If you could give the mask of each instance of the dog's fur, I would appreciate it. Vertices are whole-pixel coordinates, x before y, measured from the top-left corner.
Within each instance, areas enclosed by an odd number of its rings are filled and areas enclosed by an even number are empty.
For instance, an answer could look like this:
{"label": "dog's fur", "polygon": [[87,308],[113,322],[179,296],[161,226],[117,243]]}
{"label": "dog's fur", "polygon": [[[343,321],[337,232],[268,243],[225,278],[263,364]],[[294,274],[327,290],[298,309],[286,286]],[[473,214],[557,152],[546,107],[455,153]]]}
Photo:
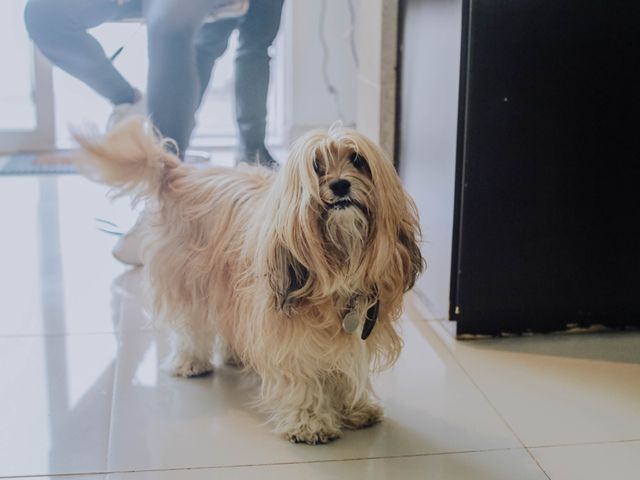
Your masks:
{"label": "dog's fur", "polygon": [[[165,143],[149,132],[141,120],[127,121],[100,141],[79,137],[84,150],[80,164],[86,174],[115,187],[117,193],[131,193],[147,202],[148,221],[143,259],[153,293],[155,317],[172,331],[172,354],[168,362],[173,374],[192,377],[212,370],[214,339],[222,340],[227,359],[257,372],[262,380],[258,403],[268,412],[275,430],[294,442],[323,443],[340,436],[342,428],[362,428],[380,420],[383,410],[373,402],[369,373],[393,364],[402,346],[396,324],[401,312],[403,294],[410,289],[424,265],[418,244],[420,232],[415,205],[403,189],[394,168],[378,146],[357,132],[344,128],[310,132],[295,142],[285,165],[278,174],[259,167],[198,169],[185,164],[165,149]],[[376,299],[379,303],[379,319],[368,340],[361,340],[359,331],[350,334],[341,327],[344,314],[354,309],[362,319]],[[350,190],[346,196],[336,196],[330,186],[338,179],[350,181]]]}

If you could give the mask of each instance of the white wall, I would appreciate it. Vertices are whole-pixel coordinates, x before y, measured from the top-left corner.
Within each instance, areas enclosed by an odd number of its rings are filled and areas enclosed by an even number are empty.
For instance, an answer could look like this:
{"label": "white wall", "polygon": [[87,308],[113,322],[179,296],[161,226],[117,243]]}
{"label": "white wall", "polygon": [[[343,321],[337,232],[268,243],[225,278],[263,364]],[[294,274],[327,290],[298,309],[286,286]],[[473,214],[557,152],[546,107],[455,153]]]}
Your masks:
{"label": "white wall", "polygon": [[[287,50],[286,67],[287,88],[291,91],[285,93],[285,127],[291,139],[311,128],[324,127],[338,120],[340,116],[333,97],[328,91],[323,79],[322,68],[323,51],[318,34],[322,0],[287,0],[285,4],[284,20]],[[348,125],[355,125],[357,96],[356,91],[357,69],[351,50],[349,37],[351,29],[348,0],[326,0],[326,11],[324,29],[329,55],[327,70],[330,79],[339,94],[343,122]],[[358,0],[352,0],[357,17]]]}
{"label": "white wall", "polygon": [[399,131],[401,176],[405,186],[416,202],[419,210],[424,241],[422,250],[428,264],[426,272],[419,278],[414,289],[428,310],[430,319],[448,320],[451,265],[455,178],[462,11],[462,0],[408,0],[404,33],[404,56],[401,93],[402,97],[401,124]]}

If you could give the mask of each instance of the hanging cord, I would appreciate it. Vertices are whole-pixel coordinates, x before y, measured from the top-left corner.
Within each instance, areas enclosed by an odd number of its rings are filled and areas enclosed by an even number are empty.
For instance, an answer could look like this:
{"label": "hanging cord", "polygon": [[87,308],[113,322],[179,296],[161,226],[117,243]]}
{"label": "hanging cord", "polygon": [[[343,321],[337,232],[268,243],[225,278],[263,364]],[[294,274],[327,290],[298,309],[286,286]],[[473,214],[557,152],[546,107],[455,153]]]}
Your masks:
{"label": "hanging cord", "polygon": [[110,62],[114,62],[116,58],[120,55],[126,46],[131,43],[136,36],[138,34],[144,23],[143,21],[140,21],[137,28],[135,30],[129,37],[109,58]]}
{"label": "hanging cord", "polygon": [[338,117],[341,121],[344,120],[344,116],[341,110],[339,93],[335,87],[331,82],[328,72],[329,54],[329,49],[324,34],[324,30],[326,15],[326,0],[322,0],[318,30],[318,35],[323,52],[322,65],[322,73],[324,82],[327,90],[331,95],[333,97]]}
{"label": "hanging cord", "polygon": [[353,3],[353,0],[348,0],[347,4],[348,6],[350,18],[350,29],[348,35],[349,35],[351,51],[352,57],[354,61],[355,66],[359,68],[359,61],[355,39],[355,25],[356,21],[355,10]]}

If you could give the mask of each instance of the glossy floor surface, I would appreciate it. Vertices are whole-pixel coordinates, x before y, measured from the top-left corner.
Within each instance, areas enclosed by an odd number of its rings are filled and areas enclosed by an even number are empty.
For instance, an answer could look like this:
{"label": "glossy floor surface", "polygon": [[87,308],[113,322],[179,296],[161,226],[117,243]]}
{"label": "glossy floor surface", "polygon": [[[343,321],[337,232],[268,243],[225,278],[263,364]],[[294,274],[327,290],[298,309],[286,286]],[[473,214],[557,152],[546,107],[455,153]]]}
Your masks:
{"label": "glossy floor surface", "polygon": [[122,266],[109,255],[116,238],[97,229],[112,220],[121,227],[136,220],[123,199],[112,204],[105,196],[107,189],[76,176],[50,177],[0,177],[0,477],[35,477],[82,480],[316,479],[370,478],[374,479],[567,480],[638,479],[640,470],[640,334],[636,332],[546,336],[460,342],[453,339],[445,324],[427,321],[417,305],[410,302],[402,325],[406,346],[396,367],[374,378],[375,387],[386,412],[385,421],[369,429],[347,433],[339,440],[324,446],[293,445],[271,433],[262,416],[247,405],[258,388],[256,379],[220,365],[212,376],[195,379],[171,378],[157,368],[167,348],[145,311],[139,271]]}

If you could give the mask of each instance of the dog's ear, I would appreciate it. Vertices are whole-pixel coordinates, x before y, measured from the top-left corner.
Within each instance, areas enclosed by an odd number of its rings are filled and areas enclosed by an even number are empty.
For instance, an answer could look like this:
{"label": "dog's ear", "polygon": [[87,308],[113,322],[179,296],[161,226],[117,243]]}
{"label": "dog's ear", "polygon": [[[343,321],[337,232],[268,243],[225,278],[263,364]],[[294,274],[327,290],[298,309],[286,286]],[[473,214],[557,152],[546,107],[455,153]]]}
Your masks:
{"label": "dog's ear", "polygon": [[368,159],[375,196],[375,202],[373,213],[381,247],[376,253],[385,259],[389,258],[388,249],[391,245],[398,255],[392,256],[390,264],[385,261],[379,262],[386,270],[376,272],[378,276],[387,276],[392,273],[394,281],[398,287],[402,285],[402,291],[406,292],[412,288],[419,274],[426,268],[426,264],[422,256],[419,244],[421,235],[418,212],[414,202],[405,190],[393,164],[387,157],[380,147],[364,136],[356,133],[358,150]]}
{"label": "dog's ear", "polygon": [[407,292],[413,287],[418,276],[421,273],[426,269],[426,262],[422,255],[419,244],[416,239],[419,234],[418,226],[407,225],[401,225],[398,241],[404,251],[402,257],[402,269],[404,273],[404,291]]}
{"label": "dog's ear", "polygon": [[291,309],[303,295],[303,290],[309,278],[308,270],[299,262],[294,258],[290,251],[281,245],[277,245],[272,251],[267,260],[268,268],[268,281],[274,295],[276,309],[287,311]]}

